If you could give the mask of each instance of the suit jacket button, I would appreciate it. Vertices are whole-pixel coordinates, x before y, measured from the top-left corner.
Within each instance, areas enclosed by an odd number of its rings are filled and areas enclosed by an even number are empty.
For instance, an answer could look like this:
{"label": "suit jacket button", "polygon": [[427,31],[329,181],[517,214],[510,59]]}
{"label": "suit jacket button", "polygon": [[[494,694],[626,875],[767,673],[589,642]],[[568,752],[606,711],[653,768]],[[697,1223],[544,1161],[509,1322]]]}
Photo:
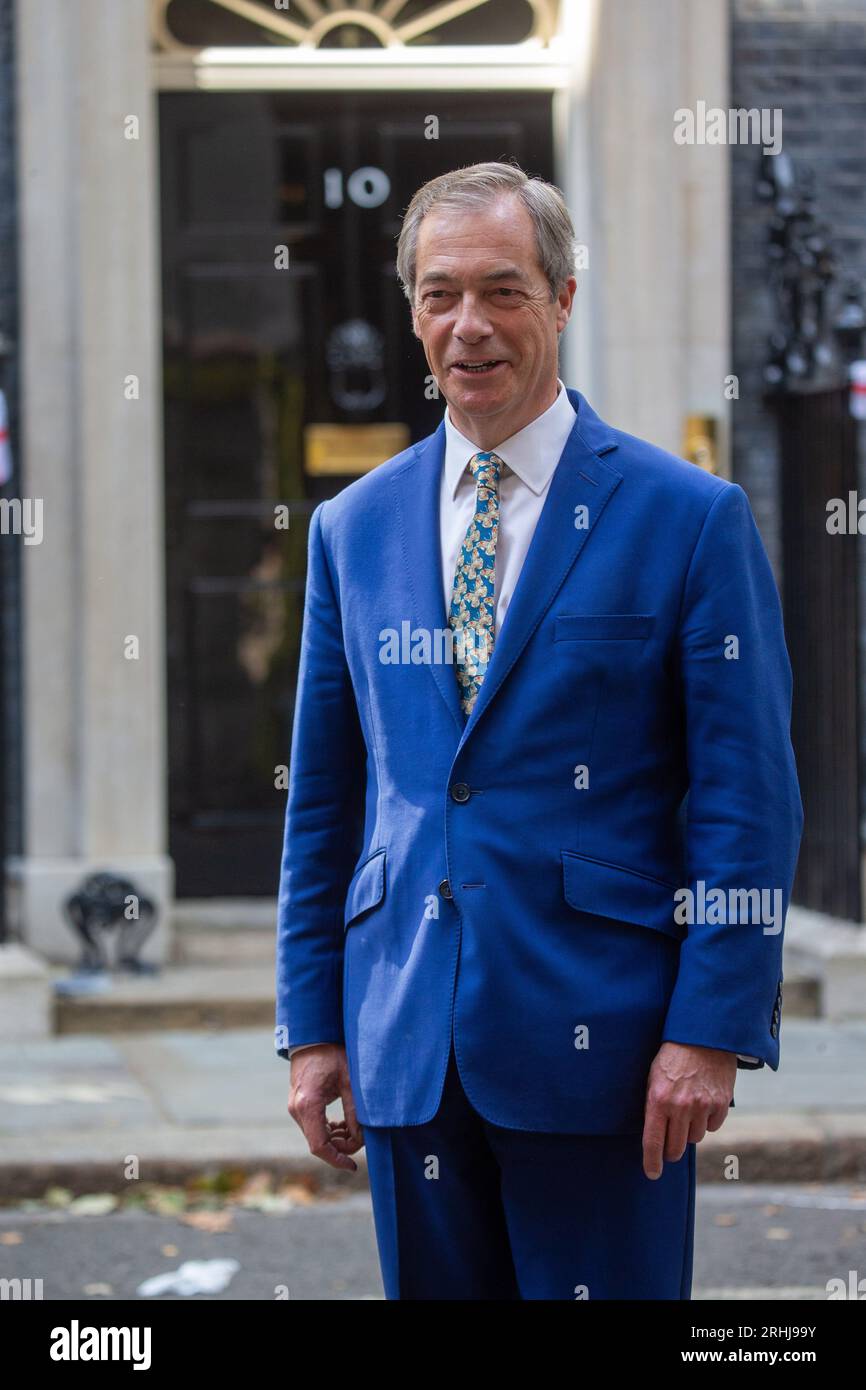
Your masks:
{"label": "suit jacket button", "polygon": [[443,898],[449,900],[453,898],[452,890],[449,882],[447,879],[443,879],[439,884],[438,891]]}
{"label": "suit jacket button", "polygon": [[464,803],[468,801],[471,795],[471,788],[465,782],[459,782],[452,785],[450,789],[450,795],[455,802]]}
{"label": "suit jacket button", "polygon": [[776,1038],[778,1034],[778,1023],[775,1018],[774,1019],[771,1025],[770,1031],[773,1038]]}

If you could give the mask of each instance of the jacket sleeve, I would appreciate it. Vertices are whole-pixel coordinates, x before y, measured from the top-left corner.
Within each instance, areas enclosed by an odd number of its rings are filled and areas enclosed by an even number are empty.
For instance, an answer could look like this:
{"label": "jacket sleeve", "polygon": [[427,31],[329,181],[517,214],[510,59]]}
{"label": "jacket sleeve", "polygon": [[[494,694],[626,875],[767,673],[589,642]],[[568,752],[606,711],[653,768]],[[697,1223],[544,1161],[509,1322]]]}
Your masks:
{"label": "jacket sleeve", "polygon": [[343,916],[346,889],[362,846],[366,752],[344,647],[340,609],[327,555],[323,527],[325,502],[314,510],[309,527],[307,577],[277,907],[275,1052],[288,1060],[289,1049],[304,1043],[344,1042],[342,1010]]}
{"label": "jacket sleeve", "polygon": [[784,638],[781,606],[772,571],[744,491],[734,483],[719,491],[708,511],[692,555],[684,585],[679,623],[677,660],[685,720],[689,786],[686,803],[686,893],[677,895],[679,919],[688,931],[681,944],[678,973],[664,1025],[663,1039],[731,1051],[778,1068],[782,983],[783,929],[799,851],[803,812],[790,733],[792,674]]}

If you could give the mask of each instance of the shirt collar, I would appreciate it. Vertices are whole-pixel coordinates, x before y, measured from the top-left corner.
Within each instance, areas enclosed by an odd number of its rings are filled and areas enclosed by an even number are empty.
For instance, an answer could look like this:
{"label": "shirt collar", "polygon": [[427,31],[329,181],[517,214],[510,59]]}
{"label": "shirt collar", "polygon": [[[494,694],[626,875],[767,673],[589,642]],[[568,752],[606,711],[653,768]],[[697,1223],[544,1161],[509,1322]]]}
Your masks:
{"label": "shirt collar", "polygon": [[[558,392],[555,401],[540,415],[495,447],[495,451],[509,468],[538,496],[546,487],[557,465],[566,441],[573,427],[576,416],[563,382],[557,377]],[[446,442],[444,466],[448,495],[453,499],[472,455],[480,450],[480,446],[468,438],[453,424],[447,405],[444,415]]]}

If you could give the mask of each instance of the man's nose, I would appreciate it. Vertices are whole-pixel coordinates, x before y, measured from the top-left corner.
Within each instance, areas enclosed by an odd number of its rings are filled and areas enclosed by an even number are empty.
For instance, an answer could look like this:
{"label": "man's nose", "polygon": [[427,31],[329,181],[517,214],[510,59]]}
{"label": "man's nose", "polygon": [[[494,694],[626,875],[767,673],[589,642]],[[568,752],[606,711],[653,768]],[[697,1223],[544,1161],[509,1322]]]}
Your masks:
{"label": "man's nose", "polygon": [[453,330],[455,336],[465,339],[475,338],[484,336],[490,332],[489,320],[483,302],[476,297],[464,295],[460,300],[455,319]]}

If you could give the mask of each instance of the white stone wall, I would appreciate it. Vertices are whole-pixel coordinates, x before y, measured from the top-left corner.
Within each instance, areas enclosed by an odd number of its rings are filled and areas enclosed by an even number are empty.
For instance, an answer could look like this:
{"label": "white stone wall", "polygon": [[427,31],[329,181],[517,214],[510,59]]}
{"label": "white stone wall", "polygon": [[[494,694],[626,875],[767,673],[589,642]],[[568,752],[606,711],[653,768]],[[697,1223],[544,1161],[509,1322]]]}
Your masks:
{"label": "white stone wall", "polygon": [[721,473],[729,474],[725,376],[731,371],[729,345],[729,154],[727,146],[677,145],[673,137],[675,111],[703,100],[709,106],[728,107],[728,6],[724,0],[565,0],[562,23],[574,56],[573,84],[566,98],[560,142],[563,188],[575,218],[577,234],[589,246],[590,268],[580,279],[575,314],[562,347],[570,378],[611,423],[680,454],[686,415],[707,413],[719,421]]}
{"label": "white stone wall", "polygon": [[[155,104],[150,79],[147,0],[17,0],[22,341],[22,440],[28,495],[43,499],[44,534],[41,544],[23,547],[24,569],[25,847],[19,864],[21,928],[29,945],[58,960],[78,954],[59,904],[90,869],[118,870],[164,905],[171,891],[171,867],[166,851],[163,530]],[[154,959],[166,951],[164,926],[148,953]],[[128,117],[138,118],[138,139],[126,139]],[[138,659],[127,659],[129,637],[139,640]],[[138,378],[138,399],[128,399],[129,377]]]}

